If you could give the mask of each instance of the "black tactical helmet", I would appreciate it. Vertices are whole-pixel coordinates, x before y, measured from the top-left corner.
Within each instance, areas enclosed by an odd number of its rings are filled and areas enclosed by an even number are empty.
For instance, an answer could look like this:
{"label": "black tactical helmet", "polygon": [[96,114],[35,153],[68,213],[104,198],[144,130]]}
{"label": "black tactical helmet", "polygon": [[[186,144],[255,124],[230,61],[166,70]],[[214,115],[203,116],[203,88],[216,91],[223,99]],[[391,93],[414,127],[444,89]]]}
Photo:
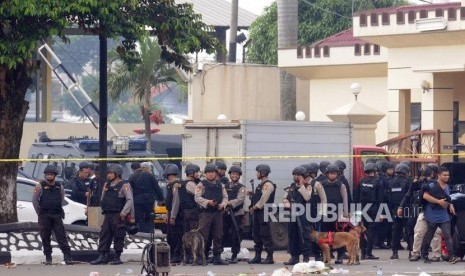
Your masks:
{"label": "black tactical helmet", "polygon": [[372,163],[366,163],[364,167],[364,172],[367,173],[375,172],[377,171],[377,167],[376,164]]}
{"label": "black tactical helmet", "polygon": [[170,163],[169,163],[165,165],[165,168],[164,173],[166,176],[171,175],[177,175],[179,174],[179,170],[177,165]]}
{"label": "black tactical helmet", "polygon": [[378,160],[375,164],[377,168],[378,173],[379,172],[383,172],[383,174],[386,170],[387,166],[387,161],[383,160]]}
{"label": "black tactical helmet", "polygon": [[313,162],[308,164],[309,168],[309,173],[312,173],[317,174],[319,169],[319,165],[317,163]]}
{"label": "black tactical helmet", "polygon": [[192,174],[196,172],[200,171],[200,167],[198,165],[194,164],[190,164],[186,165],[185,171],[186,175]]}
{"label": "black tactical helmet", "polygon": [[133,235],[139,232],[140,229],[139,224],[131,224],[127,225],[127,226],[126,230],[129,235]]}
{"label": "black tactical helmet", "polygon": [[338,166],[340,171],[342,171],[346,169],[346,165],[344,161],[340,160],[336,160],[335,162],[334,160],[334,164]]}
{"label": "black tactical helmet", "polygon": [[52,165],[47,165],[44,170],[44,174],[51,173],[55,174],[56,175],[58,174],[58,170],[56,166]]}
{"label": "black tactical helmet", "polygon": [[79,170],[85,169],[86,168],[90,168],[90,167],[89,163],[85,162],[81,162],[79,165]]}
{"label": "black tactical helmet", "polygon": [[132,162],[131,164],[131,168],[132,170],[136,170],[141,168],[140,162],[135,161],[137,162]]}
{"label": "black tactical helmet", "polygon": [[[333,164],[329,164],[328,166],[327,164],[326,170],[325,170],[327,174],[332,173],[339,172],[339,167],[337,165]],[[321,162],[320,165],[321,167]]]}
{"label": "black tactical helmet", "polygon": [[305,169],[305,173],[306,173],[304,177],[308,177],[310,174],[310,169],[311,171],[310,165],[306,164],[301,164],[303,165],[299,165]]}
{"label": "black tactical helmet", "polygon": [[294,167],[292,174],[295,175],[306,177],[307,173],[305,168],[303,166],[299,166],[295,168]]}
{"label": "black tactical helmet", "polygon": [[326,169],[329,164],[331,164],[330,162],[326,161],[321,161],[319,165],[319,169],[322,173],[326,173]]}
{"label": "black tactical helmet", "polygon": [[123,169],[121,165],[119,164],[112,164],[107,171],[108,172],[112,172],[119,176],[120,178],[123,174]]}
{"label": "black tactical helmet", "polygon": [[405,163],[401,163],[397,165],[395,169],[395,172],[400,174],[407,175],[409,173],[409,169],[408,165],[405,164]]}
{"label": "black tactical helmet", "polygon": [[227,170],[227,168],[226,164],[222,161],[217,161],[215,165],[216,165],[217,169],[222,170]]}
{"label": "black tactical helmet", "polygon": [[241,167],[234,165],[232,166],[231,166],[228,172],[228,174],[235,173],[239,173],[237,174],[242,175],[242,171]]}
{"label": "black tactical helmet", "polygon": [[390,161],[386,163],[386,170],[391,169],[395,169],[396,165],[394,162]]}
{"label": "black tactical helmet", "polygon": [[260,164],[256,166],[256,171],[260,173],[263,176],[268,176],[270,172],[271,174],[271,170],[269,166],[270,165],[264,164]]}
{"label": "black tactical helmet", "polygon": [[215,164],[207,164],[204,169],[204,173],[212,172],[216,172],[217,170],[217,168]]}
{"label": "black tactical helmet", "polygon": [[438,170],[439,166],[435,163],[430,163],[426,165],[425,170],[425,174],[426,176],[430,176],[433,171],[436,176],[438,174]]}

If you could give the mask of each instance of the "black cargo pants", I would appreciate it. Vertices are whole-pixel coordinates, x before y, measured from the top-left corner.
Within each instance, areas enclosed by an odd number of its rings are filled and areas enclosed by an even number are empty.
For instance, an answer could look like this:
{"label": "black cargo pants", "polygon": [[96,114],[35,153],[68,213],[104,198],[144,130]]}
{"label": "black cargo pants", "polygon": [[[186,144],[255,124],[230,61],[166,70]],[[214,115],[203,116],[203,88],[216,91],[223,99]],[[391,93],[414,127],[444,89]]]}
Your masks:
{"label": "black cargo pants", "polygon": [[124,246],[124,241],[126,234],[126,227],[125,223],[121,219],[119,211],[118,213],[108,213],[104,214],[104,219],[99,236],[99,242],[98,251],[101,253],[108,253],[110,250],[112,240],[114,244],[114,251],[117,253],[122,253]]}
{"label": "black cargo pants", "polygon": [[60,249],[65,254],[70,252],[70,247],[68,241],[66,237],[65,229],[63,223],[61,214],[40,213],[38,217],[38,222],[39,226],[40,236],[42,240],[43,247],[43,251],[45,255],[52,255],[51,236],[53,231]]}

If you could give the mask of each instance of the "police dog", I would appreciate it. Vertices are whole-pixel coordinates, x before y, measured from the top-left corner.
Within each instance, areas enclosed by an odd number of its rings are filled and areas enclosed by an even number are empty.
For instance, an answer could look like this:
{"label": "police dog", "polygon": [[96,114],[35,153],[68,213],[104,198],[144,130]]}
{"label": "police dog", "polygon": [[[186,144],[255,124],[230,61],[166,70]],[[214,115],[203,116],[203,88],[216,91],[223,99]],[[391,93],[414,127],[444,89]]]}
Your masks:
{"label": "police dog", "polygon": [[187,264],[186,263],[187,253],[191,252],[193,257],[193,261],[192,265],[197,265],[197,258],[201,257],[202,265],[206,265],[205,249],[205,245],[203,237],[198,229],[192,229],[184,234],[182,238],[183,250],[183,265]]}
{"label": "police dog", "polygon": [[336,249],[341,248],[345,246],[349,256],[348,264],[351,265],[356,264],[360,264],[358,257],[359,257],[360,243],[360,235],[367,231],[364,226],[360,224],[349,232],[318,232],[312,227],[310,235],[310,239],[315,242],[319,245],[323,253],[323,261],[330,266],[331,260],[330,249]]}

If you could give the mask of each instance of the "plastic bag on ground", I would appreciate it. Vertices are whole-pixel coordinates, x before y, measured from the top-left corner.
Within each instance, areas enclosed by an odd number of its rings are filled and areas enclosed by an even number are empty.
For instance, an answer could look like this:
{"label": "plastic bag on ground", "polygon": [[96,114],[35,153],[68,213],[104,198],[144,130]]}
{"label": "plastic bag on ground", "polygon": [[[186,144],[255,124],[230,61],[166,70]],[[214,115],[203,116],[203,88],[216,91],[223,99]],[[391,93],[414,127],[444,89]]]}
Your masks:
{"label": "plastic bag on ground", "polygon": [[274,271],[271,276],[291,276],[292,274],[288,269],[284,267],[285,268],[282,268],[274,270]]}
{"label": "plastic bag on ground", "polygon": [[[246,248],[241,248],[239,253],[238,253],[237,257],[239,261],[249,260],[250,256],[250,253],[248,249]],[[231,247],[225,247],[221,255],[221,258],[227,260],[231,259],[232,254],[231,249]]]}

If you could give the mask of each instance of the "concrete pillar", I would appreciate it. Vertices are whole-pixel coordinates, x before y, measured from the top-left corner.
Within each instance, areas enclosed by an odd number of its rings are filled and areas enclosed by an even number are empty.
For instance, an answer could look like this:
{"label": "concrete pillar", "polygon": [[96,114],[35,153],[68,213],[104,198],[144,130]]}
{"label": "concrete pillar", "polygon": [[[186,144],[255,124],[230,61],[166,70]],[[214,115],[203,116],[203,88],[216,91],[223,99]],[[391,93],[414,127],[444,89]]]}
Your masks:
{"label": "concrete pillar", "polygon": [[352,124],[352,140],[354,145],[376,145],[376,138],[375,131],[378,125],[374,124]]}
{"label": "concrete pillar", "polygon": [[[440,135],[439,139],[440,143],[440,153],[452,153],[452,150],[443,150],[443,145],[453,145],[453,112],[454,90],[453,88],[433,88],[428,91],[425,91],[422,95],[422,112],[421,127],[423,130],[430,129],[440,129]],[[441,156],[440,161],[442,162],[452,162],[453,160],[452,156]],[[439,81],[435,78],[435,82],[434,87],[446,87],[441,85]],[[425,144],[424,146],[429,146]]]}
{"label": "concrete pillar", "polygon": [[410,114],[411,110],[410,103],[411,105],[410,94],[410,90],[389,90],[388,95],[388,138],[393,138],[398,136],[402,134],[410,132],[411,116]]}

